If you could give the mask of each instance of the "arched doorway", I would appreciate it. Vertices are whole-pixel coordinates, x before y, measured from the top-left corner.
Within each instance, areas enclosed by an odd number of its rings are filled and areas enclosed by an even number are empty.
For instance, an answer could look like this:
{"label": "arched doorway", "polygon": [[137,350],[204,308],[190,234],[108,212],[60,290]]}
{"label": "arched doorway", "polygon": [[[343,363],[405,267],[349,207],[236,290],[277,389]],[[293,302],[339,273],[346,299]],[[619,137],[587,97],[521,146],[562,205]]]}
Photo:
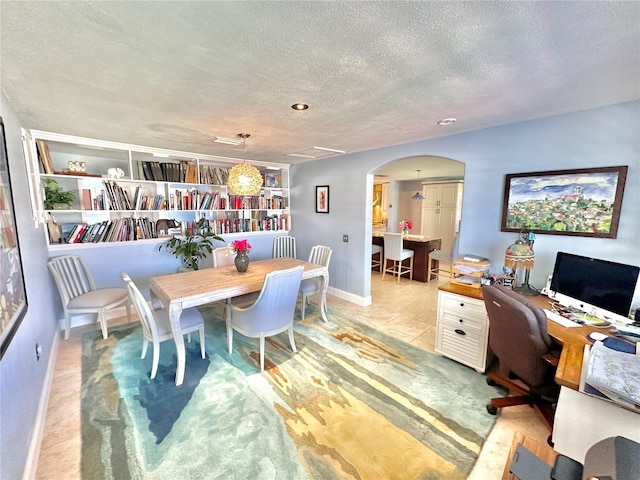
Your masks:
{"label": "arched doorway", "polygon": [[[464,181],[464,164],[453,159],[435,156],[424,155],[404,158],[391,161],[372,171],[373,175],[372,231],[384,231],[397,232],[400,221],[407,219],[412,221],[414,228],[414,233],[419,235],[434,231],[427,225],[423,225],[423,220],[428,218],[431,223],[439,215],[445,213],[439,207],[443,205],[439,198],[434,206],[438,210],[428,211],[430,197],[429,193],[425,199],[419,197],[429,188],[427,192],[434,192],[429,186],[434,186],[450,184]],[[460,219],[461,203],[463,199],[459,198],[458,212],[454,215],[456,219]],[[457,222],[449,222],[454,231],[458,228]],[[453,230],[446,238],[453,238]],[[450,248],[448,243],[442,247]]]}

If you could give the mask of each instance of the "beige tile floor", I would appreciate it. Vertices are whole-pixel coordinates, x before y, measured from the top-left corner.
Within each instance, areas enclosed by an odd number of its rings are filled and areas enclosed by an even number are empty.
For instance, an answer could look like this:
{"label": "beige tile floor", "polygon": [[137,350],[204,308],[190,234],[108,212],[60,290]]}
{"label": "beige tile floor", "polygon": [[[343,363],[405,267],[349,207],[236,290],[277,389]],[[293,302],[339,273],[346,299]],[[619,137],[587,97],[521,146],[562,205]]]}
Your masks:
{"label": "beige tile floor", "polygon": [[[56,360],[54,377],[49,402],[37,470],[37,479],[68,480],[80,478],[81,435],[80,422],[81,348],[81,334],[94,326],[74,328],[68,341],[61,340]],[[327,297],[330,307],[425,350],[434,353],[437,303],[437,282],[423,283],[402,279],[399,284],[393,278],[387,277],[383,282],[381,275],[374,272],[372,276],[372,306],[362,307],[332,296]],[[478,461],[469,477],[470,480],[485,480],[500,479],[502,474],[513,436],[516,430],[544,444],[549,433],[535,412],[528,406],[506,408],[499,413],[496,424],[483,448]]]}

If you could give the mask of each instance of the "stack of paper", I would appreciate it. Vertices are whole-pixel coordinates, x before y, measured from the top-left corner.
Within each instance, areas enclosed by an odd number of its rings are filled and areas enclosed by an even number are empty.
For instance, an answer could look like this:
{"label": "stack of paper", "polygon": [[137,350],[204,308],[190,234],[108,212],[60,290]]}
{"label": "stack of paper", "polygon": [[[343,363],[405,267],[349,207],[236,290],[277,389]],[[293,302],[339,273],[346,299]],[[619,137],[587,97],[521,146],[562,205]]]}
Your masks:
{"label": "stack of paper", "polygon": [[490,262],[486,259],[474,256],[465,256],[454,261],[453,269],[454,277],[451,282],[479,288],[481,283],[481,278],[488,273],[490,266]]}
{"label": "stack of paper", "polygon": [[640,355],[622,352],[607,347],[602,342],[598,341],[591,348],[588,365],[586,380],[586,384],[613,401],[629,407],[640,407]]}

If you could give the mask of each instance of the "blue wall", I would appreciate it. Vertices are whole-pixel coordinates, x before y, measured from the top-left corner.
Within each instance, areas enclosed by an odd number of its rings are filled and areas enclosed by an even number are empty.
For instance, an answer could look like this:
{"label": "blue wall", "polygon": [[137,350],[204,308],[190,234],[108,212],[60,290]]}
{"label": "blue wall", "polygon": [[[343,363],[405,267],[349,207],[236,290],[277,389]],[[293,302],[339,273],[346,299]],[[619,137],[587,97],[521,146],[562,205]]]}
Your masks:
{"label": "blue wall", "polygon": [[[42,228],[36,230],[33,225],[28,192],[27,176],[21,140],[20,123],[14,112],[9,108],[6,99],[3,95],[0,99],[0,113],[4,121],[12,188],[28,303],[28,311],[0,363],[0,477],[4,479],[17,479],[22,477],[32,435],[56,329],[54,314],[51,306],[56,299],[53,286],[46,265],[48,256]],[[43,346],[43,352],[40,361],[36,361],[35,348],[36,342]]]}
{"label": "blue wall", "polygon": [[[334,248],[330,269],[330,285],[362,298],[364,304],[370,295],[370,275],[367,267],[370,257],[371,207],[372,186],[367,174],[394,160],[420,155],[440,156],[463,162],[465,166],[465,181],[461,226],[460,251],[480,254],[488,257],[501,270],[505,248],[518,237],[513,233],[500,232],[500,224],[504,178],[506,174],[513,173],[623,165],[629,165],[617,239],[607,239],[539,234],[535,243],[536,261],[531,277],[531,284],[541,287],[552,270],[557,251],[566,251],[640,266],[640,102],[636,101],[611,106],[486,129],[445,137],[332,158],[293,166],[291,170],[293,233],[298,239],[298,244],[307,247],[315,243],[323,243]],[[330,214],[315,214],[314,191],[315,185],[330,185]],[[350,243],[341,242],[344,233],[350,236]],[[421,174],[426,177],[430,174],[426,167]]]}

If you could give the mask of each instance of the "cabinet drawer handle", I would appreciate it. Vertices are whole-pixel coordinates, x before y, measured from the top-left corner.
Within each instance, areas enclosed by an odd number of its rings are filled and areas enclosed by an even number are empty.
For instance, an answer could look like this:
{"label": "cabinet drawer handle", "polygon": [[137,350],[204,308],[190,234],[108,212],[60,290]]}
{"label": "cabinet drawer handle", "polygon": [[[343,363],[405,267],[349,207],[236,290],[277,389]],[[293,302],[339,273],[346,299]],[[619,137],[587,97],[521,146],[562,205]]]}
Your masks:
{"label": "cabinet drawer handle", "polygon": [[459,329],[455,329],[454,332],[460,335],[466,335],[466,332],[462,331],[464,330]]}

